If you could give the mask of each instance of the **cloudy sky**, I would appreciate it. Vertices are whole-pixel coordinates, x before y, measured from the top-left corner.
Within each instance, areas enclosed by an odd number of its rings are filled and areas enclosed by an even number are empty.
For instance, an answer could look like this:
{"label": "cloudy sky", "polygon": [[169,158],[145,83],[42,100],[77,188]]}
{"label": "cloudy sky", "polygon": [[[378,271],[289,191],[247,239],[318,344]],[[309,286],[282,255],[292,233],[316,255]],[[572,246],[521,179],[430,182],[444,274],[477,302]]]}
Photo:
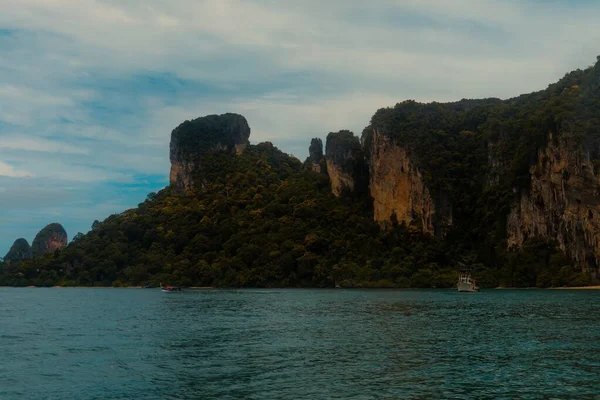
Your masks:
{"label": "cloudy sky", "polygon": [[490,0],[193,0],[0,0],[0,255],[4,254],[14,239],[22,236],[31,242],[37,231],[50,222],[62,222],[70,235],[88,231],[92,221],[137,205],[147,193],[164,187],[168,181],[168,146],[171,130],[183,120],[214,113],[235,112],[245,115],[252,128],[251,142],[272,141],[283,150],[304,159],[311,136],[325,137],[328,131],[347,129],[360,132],[376,109],[406,99],[446,101],[479,97],[508,97],[544,88],[570,70],[591,65],[600,51],[600,4],[592,1]]}

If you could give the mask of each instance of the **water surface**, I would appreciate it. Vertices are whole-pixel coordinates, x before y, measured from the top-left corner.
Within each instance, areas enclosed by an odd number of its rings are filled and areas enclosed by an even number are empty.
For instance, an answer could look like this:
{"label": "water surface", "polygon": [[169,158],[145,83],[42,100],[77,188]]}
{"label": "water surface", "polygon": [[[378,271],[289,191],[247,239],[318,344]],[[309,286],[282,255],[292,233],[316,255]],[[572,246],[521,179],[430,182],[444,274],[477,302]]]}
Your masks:
{"label": "water surface", "polygon": [[485,399],[600,398],[600,291],[492,290],[474,294],[459,294],[453,291],[437,290],[208,290],[166,294],[153,289],[4,289],[0,290],[0,399],[428,399],[432,398]]}

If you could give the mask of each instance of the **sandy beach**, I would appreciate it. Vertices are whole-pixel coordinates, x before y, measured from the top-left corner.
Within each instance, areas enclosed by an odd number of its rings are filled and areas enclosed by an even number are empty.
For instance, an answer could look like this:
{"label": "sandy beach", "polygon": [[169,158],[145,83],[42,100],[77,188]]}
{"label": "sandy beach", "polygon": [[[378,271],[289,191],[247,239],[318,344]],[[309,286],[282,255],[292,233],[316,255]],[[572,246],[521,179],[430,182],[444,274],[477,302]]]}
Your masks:
{"label": "sandy beach", "polygon": [[570,287],[561,287],[551,288],[549,289],[556,290],[600,290],[600,285],[594,285],[590,286]]}

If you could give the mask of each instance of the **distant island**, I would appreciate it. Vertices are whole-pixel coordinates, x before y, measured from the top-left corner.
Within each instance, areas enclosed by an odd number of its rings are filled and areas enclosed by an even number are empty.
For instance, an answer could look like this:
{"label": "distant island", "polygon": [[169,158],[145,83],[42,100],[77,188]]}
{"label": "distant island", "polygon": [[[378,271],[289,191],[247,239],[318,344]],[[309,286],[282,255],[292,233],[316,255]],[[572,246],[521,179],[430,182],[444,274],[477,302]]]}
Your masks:
{"label": "distant island", "polygon": [[31,247],[25,238],[20,238],[15,241],[4,258],[4,264],[18,264],[24,261],[30,260],[36,256],[42,256],[49,253],[53,253],[66,247],[68,242],[68,237],[66,232],[62,225],[58,223],[51,223],[42,229],[33,240]]}
{"label": "distant island", "polygon": [[347,130],[336,132],[311,140],[308,158],[303,162],[278,150],[271,142],[249,145],[250,128],[245,118],[237,114],[211,115],[182,123],[172,131],[170,147],[170,185],[157,193],[152,193],[137,207],[95,223],[87,234],[78,234],[67,246],[67,234],[59,224],[51,224],[40,232],[29,247],[27,239],[17,239],[0,264],[0,286],[118,286],[171,284],[185,286],[260,287],[453,287],[459,266],[471,267],[481,286],[542,287],[598,285],[600,237],[600,57],[594,66],[571,72],[545,90],[509,99],[462,100],[454,103],[420,103],[408,100],[377,111],[359,137]]}

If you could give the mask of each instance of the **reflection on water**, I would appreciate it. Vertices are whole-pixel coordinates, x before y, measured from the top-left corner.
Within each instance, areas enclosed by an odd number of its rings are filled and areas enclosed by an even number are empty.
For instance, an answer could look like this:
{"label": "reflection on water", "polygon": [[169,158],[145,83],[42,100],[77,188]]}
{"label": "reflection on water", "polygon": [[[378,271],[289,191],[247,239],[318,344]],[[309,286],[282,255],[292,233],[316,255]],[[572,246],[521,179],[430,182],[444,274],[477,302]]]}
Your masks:
{"label": "reflection on water", "polygon": [[99,289],[0,289],[0,344],[3,356],[0,366],[0,399],[76,398],[81,399],[199,399],[282,399],[351,398],[362,399],[477,398],[594,398],[600,391],[600,308],[597,291],[486,291],[476,294],[459,294],[453,291],[379,290],[208,290],[166,294],[156,290]]}

